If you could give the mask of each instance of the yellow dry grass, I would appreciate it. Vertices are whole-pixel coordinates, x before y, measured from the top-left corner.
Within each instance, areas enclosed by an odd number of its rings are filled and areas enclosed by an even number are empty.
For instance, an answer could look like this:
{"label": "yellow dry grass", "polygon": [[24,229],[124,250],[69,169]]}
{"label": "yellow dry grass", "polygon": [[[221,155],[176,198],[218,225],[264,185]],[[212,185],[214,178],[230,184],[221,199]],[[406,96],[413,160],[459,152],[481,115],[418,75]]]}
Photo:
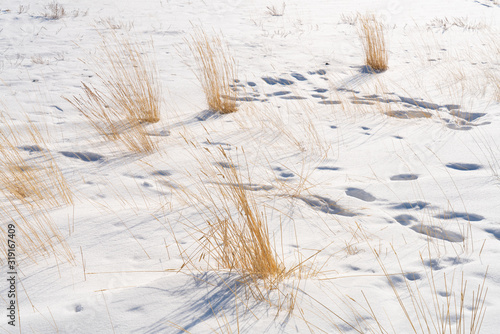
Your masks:
{"label": "yellow dry grass", "polygon": [[82,83],[84,94],[67,100],[83,114],[94,128],[108,139],[121,142],[128,149],[134,152],[145,152],[150,153],[156,150],[157,144],[148,133],[145,127],[147,123],[155,123],[160,120],[161,98],[161,87],[155,62],[148,56],[146,51],[136,43],[132,43],[129,37],[120,37],[112,30],[108,36],[101,35],[103,40],[101,58],[92,59],[96,74],[100,80],[101,88],[97,88],[93,85]]}
{"label": "yellow dry grass", "polygon": [[[263,280],[267,286],[274,286],[286,273],[270,241],[267,223],[265,217],[258,207],[251,193],[245,188],[238,170],[231,159],[222,148],[219,152],[227,163],[222,165],[213,165],[216,178],[213,182],[214,188],[210,189],[204,185],[199,195],[189,194],[190,199],[196,198],[201,205],[208,213],[207,225],[203,228],[193,227],[196,231],[201,233],[202,237],[198,239],[198,246],[195,251],[185,258],[185,263],[194,264],[194,259],[204,259],[212,270],[227,269],[237,272],[252,281]],[[211,264],[211,260],[215,261],[215,266]]]}
{"label": "yellow dry grass", "polygon": [[359,18],[359,33],[362,40],[365,56],[365,65],[374,72],[382,72],[388,69],[388,55],[385,41],[383,24],[378,21],[374,15],[366,15]]}
{"label": "yellow dry grass", "polygon": [[235,112],[237,109],[236,99],[237,95],[231,86],[236,78],[236,65],[234,59],[229,53],[220,36],[209,37],[201,28],[197,28],[192,36],[192,40],[187,41],[195,59],[199,72],[197,76],[202,86],[209,109],[223,114]]}
{"label": "yellow dry grass", "polygon": [[[8,132],[0,130],[0,181],[3,189],[16,199],[26,204],[39,201],[44,201],[44,205],[50,207],[56,207],[65,204],[72,204],[72,195],[66,180],[53,159],[42,135],[37,127],[30,123],[28,126],[22,129],[14,129],[10,128]],[[30,149],[36,150],[40,157],[35,166],[24,158],[18,148],[21,133],[29,135],[24,139],[31,142]]]}
{"label": "yellow dry grass", "polygon": [[[37,254],[43,257],[57,256],[71,262],[74,258],[72,252],[61,233],[50,217],[49,210],[56,207],[73,204],[73,196],[66,180],[53,158],[39,129],[33,124],[28,121],[28,125],[22,128],[11,126],[8,121],[4,121],[8,126],[0,131],[0,190],[6,200],[1,202],[6,204],[0,206],[2,223],[16,224],[16,247],[19,255],[36,261]],[[3,233],[6,226],[1,225],[1,248],[5,250],[7,233]],[[27,153],[22,150],[31,152],[29,157],[25,157]]]}

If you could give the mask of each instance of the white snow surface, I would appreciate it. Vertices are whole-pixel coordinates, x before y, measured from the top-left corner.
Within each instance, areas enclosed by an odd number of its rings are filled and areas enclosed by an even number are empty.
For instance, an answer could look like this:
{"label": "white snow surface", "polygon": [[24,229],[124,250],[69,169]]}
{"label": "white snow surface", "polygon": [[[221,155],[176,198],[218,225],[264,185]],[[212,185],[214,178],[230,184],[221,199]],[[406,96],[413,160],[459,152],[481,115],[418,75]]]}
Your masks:
{"label": "white snow surface", "polygon": [[[67,15],[57,20],[44,17],[49,1],[3,0],[0,4],[0,129],[7,132],[31,123],[41,129],[48,151],[64,176],[73,195],[73,204],[49,208],[47,213],[69,250],[60,245],[46,254],[17,252],[17,326],[8,325],[7,254],[1,253],[1,332],[12,333],[387,333],[457,333],[462,281],[466,286],[462,318],[467,334],[478,305],[474,301],[480,287],[487,289],[481,333],[497,333],[500,326],[500,14],[500,2],[492,0],[438,0],[400,1],[289,0],[281,16],[271,16],[268,7],[282,8],[282,0],[144,0],[60,1]],[[121,146],[105,140],[67,99],[82,94],[82,83],[101,85],[89,59],[100,50],[101,36],[113,32],[154,48],[145,48],[156,61],[163,98],[160,123],[144,125],[158,144],[158,150],[149,154],[131,153]],[[268,225],[268,234],[285,269],[300,264],[308,274],[293,273],[271,290],[260,287],[268,300],[259,300],[249,294],[239,274],[196,261],[183,267],[182,249],[189,255],[211,215],[204,206],[218,206],[217,200],[198,204],[200,189],[215,190],[220,180],[209,173],[222,164],[220,149],[230,156]],[[222,35],[238,66],[239,111],[226,115],[209,114],[193,56],[187,44],[196,28],[201,26],[208,35]],[[364,54],[355,19],[357,14],[373,13],[384,23],[390,69],[376,74],[364,71]],[[5,245],[7,225],[16,222],[16,240],[24,239],[23,224],[6,192],[0,193],[2,241]],[[74,152],[90,152],[101,156],[95,162],[78,159]],[[17,147],[21,155],[36,165],[39,154]],[[447,300],[451,300],[450,319],[443,322]],[[285,299],[296,298],[292,311]],[[268,78],[287,80],[270,85]],[[35,145],[28,137],[22,145]],[[102,23],[113,22],[115,30]]]}

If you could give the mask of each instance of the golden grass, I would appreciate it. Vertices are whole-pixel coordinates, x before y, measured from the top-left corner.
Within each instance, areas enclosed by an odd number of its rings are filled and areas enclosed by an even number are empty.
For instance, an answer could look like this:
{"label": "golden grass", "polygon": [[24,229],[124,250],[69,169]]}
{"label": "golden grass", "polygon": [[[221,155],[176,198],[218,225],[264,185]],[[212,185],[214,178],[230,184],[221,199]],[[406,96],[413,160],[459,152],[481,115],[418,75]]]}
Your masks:
{"label": "golden grass", "polygon": [[[44,204],[50,207],[56,207],[65,204],[72,204],[72,197],[69,187],[57,165],[53,159],[41,134],[38,128],[30,123],[26,128],[18,130],[12,129],[8,132],[0,130],[0,165],[1,169],[0,174],[0,182],[5,190],[12,196],[18,200],[26,204],[38,201],[44,201]],[[16,147],[20,145],[19,140],[21,133],[28,134],[27,139],[33,144],[29,147],[35,148],[41,156],[35,165],[32,164],[23,157],[20,150]]]}
{"label": "golden grass", "polygon": [[[240,168],[220,146],[215,152],[209,151],[209,156],[223,163],[201,162],[202,168],[202,175],[208,178],[208,182],[201,182],[196,193],[182,188],[181,193],[189,206],[195,207],[199,214],[203,216],[206,223],[202,226],[183,222],[189,230],[189,234],[196,242],[192,249],[179,250],[184,262],[184,267],[198,271],[211,270],[229,270],[237,274],[241,277],[240,281],[246,285],[257,299],[269,301],[262,291],[261,287],[267,290],[280,289],[280,284],[284,279],[293,277],[300,279],[318,274],[313,268],[313,260],[319,251],[306,258],[299,254],[299,261],[287,268],[276,252],[276,246],[272,243],[264,209],[257,204],[255,193],[248,189],[249,178],[244,180]],[[288,299],[283,301],[293,308],[293,303]],[[278,308],[285,307],[279,303]],[[200,261],[206,265],[200,265]]]}
{"label": "golden grass", "polygon": [[[1,215],[5,222],[16,224],[16,248],[19,254],[36,261],[35,255],[63,257],[68,261],[72,261],[74,257],[71,251],[57,227],[53,222],[49,214],[49,209],[73,203],[73,196],[63,175],[54,160],[39,129],[30,122],[25,128],[15,128],[10,126],[6,129],[0,131],[0,189],[6,200],[6,205],[0,206]],[[20,144],[25,150],[32,151],[34,157],[26,158],[20,148]],[[7,233],[2,233],[0,238],[5,239]],[[3,249],[8,242],[2,242]],[[6,226],[1,226],[2,231]],[[3,124],[9,124],[6,120]]]}
{"label": "golden grass", "polygon": [[[285,268],[281,263],[270,241],[268,227],[265,217],[259,209],[251,193],[245,189],[240,175],[233,162],[223,149],[219,149],[220,155],[228,162],[224,166],[214,165],[214,175],[217,175],[213,183],[215,187],[215,194],[205,186],[201,191],[201,195],[198,199],[208,212],[207,226],[202,229],[194,228],[203,235],[198,240],[198,246],[192,254],[185,258],[185,262],[192,263],[195,258],[205,259],[210,269],[227,269],[240,273],[244,278],[249,278],[253,281],[260,279],[272,286],[285,275]],[[215,266],[210,264],[211,259],[215,261]]]}
{"label": "golden grass", "polygon": [[[299,285],[302,280],[320,274],[315,261],[316,257],[322,250],[317,250],[305,256],[298,250],[295,262],[286,267],[283,260],[284,254],[278,256],[276,243],[283,239],[283,235],[279,236],[269,230],[266,213],[263,207],[259,205],[254,191],[248,190],[251,183],[250,176],[243,173],[238,160],[236,164],[223,148],[219,147],[200,160],[202,177],[208,180],[200,179],[195,192],[186,188],[179,189],[180,199],[196,210],[196,215],[201,215],[205,223],[200,225],[185,219],[181,222],[185,227],[184,231],[194,242],[183,246],[171,225],[170,230],[177,246],[183,263],[179,271],[188,271],[190,274],[212,272],[234,295],[235,302],[252,313],[251,306],[256,302],[262,302],[276,310],[277,314],[284,312],[291,316],[295,310],[302,310],[297,304],[297,297],[300,292]],[[231,275],[229,280],[227,275],[220,274],[229,272]]]}
{"label": "golden grass", "polygon": [[237,111],[237,105],[235,101],[237,97],[236,91],[230,88],[236,78],[236,65],[233,57],[229,53],[220,36],[209,37],[201,28],[196,28],[191,40],[187,42],[195,58],[199,73],[197,75],[203,89],[209,109],[223,114],[230,113]]}
{"label": "golden grass", "polygon": [[362,40],[365,56],[365,65],[375,72],[382,72],[388,69],[388,55],[385,41],[383,24],[378,21],[374,15],[366,15],[359,18],[359,33]]}
{"label": "golden grass", "polygon": [[145,128],[145,124],[159,122],[162,98],[156,63],[150,58],[142,47],[132,43],[128,37],[120,37],[112,30],[108,37],[101,34],[103,41],[102,48],[103,54],[101,58],[94,59],[96,74],[100,81],[102,88],[97,88],[89,84],[82,83],[84,94],[67,100],[82,113],[96,130],[110,140],[116,140],[120,142],[133,152],[152,152],[156,150],[156,144]]}

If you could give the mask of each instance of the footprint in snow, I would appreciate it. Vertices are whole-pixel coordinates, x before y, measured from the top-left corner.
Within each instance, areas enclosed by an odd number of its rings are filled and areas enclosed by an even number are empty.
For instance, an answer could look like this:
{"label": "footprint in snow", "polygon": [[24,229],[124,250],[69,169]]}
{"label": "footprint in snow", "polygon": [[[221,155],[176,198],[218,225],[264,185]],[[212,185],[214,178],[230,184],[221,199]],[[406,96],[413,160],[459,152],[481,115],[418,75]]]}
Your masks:
{"label": "footprint in snow", "polygon": [[463,212],[445,212],[445,213],[438,215],[435,216],[436,218],[448,220],[451,219],[459,218],[463,219],[467,221],[480,221],[484,219],[484,217],[480,215],[476,214],[469,213]]}
{"label": "footprint in snow", "polygon": [[341,169],[339,167],[329,166],[320,166],[316,168],[319,170],[324,170],[333,171],[337,171]]}
{"label": "footprint in snow", "polygon": [[417,273],[407,273],[404,275],[407,280],[413,281],[421,279],[421,275]]}
{"label": "footprint in snow", "polygon": [[346,195],[352,197],[362,200],[366,202],[372,202],[376,200],[376,198],[374,196],[367,192],[361,189],[355,188],[347,188],[346,192],[345,190]]}
{"label": "footprint in snow", "polygon": [[320,93],[324,93],[328,91],[328,89],[321,88],[318,88],[314,89],[315,92]]}
{"label": "footprint in snow", "polygon": [[419,224],[409,228],[418,233],[423,234],[436,239],[439,239],[451,242],[461,242],[465,239],[463,236],[457,233],[450,231],[444,229],[436,226],[428,226],[423,224]]}
{"label": "footprint in snow", "polygon": [[414,180],[418,179],[418,175],[412,174],[399,174],[390,177],[390,180],[395,181],[405,181]]}
{"label": "footprint in snow", "polygon": [[67,157],[81,160],[85,162],[92,162],[99,161],[104,159],[104,156],[95,153],[89,152],[78,152],[64,151],[60,151],[59,153]]}
{"label": "footprint in snow", "polygon": [[457,170],[464,171],[468,171],[480,169],[481,167],[480,165],[471,163],[450,163],[446,164],[446,167]]}
{"label": "footprint in snow", "polygon": [[286,79],[282,78],[276,78],[266,77],[262,77],[263,80],[269,85],[274,85],[278,84],[283,85],[291,85],[295,83],[291,80]]}
{"label": "footprint in snow", "polygon": [[36,145],[26,145],[18,147],[20,149],[29,152],[29,153],[40,152],[44,151],[40,146]]}
{"label": "footprint in snow", "polygon": [[277,96],[281,96],[293,93],[290,91],[277,91],[277,92],[266,94],[267,97]]}
{"label": "footprint in snow", "polygon": [[328,198],[316,195],[311,196],[302,196],[296,197],[300,199],[312,208],[328,214],[339,215],[343,216],[350,217],[356,216],[356,214],[345,209],[339,205],[334,201]]}
{"label": "footprint in snow", "polygon": [[397,222],[404,226],[407,226],[412,224],[412,222],[414,222],[419,221],[414,216],[407,214],[403,214],[395,217],[394,218]]}
{"label": "footprint in snow", "polygon": [[157,176],[168,176],[172,175],[172,173],[166,170],[157,170],[153,172],[152,171],[152,175]]}
{"label": "footprint in snow", "polygon": [[321,101],[317,102],[320,104],[329,105],[337,105],[342,103],[340,101],[330,100],[323,100],[325,101]]}
{"label": "footprint in snow", "polygon": [[216,165],[223,168],[229,169],[234,168],[238,168],[237,166],[226,162],[216,162],[215,165]]}
{"label": "footprint in snow", "polygon": [[492,235],[498,240],[500,240],[500,230],[499,228],[493,229],[495,228],[489,228],[485,229],[486,232]]}
{"label": "footprint in snow", "polygon": [[421,201],[417,201],[415,202],[404,202],[400,204],[393,206],[392,209],[401,210],[411,210],[409,209],[421,210],[428,206],[430,204],[429,203]]}
{"label": "footprint in snow", "polygon": [[290,100],[302,100],[307,99],[306,97],[298,96],[284,96],[280,97],[281,99]]}
{"label": "footprint in snow", "polygon": [[308,80],[301,74],[297,73],[293,72],[295,73],[291,73],[291,76],[295,78],[296,80],[300,81],[304,81]]}

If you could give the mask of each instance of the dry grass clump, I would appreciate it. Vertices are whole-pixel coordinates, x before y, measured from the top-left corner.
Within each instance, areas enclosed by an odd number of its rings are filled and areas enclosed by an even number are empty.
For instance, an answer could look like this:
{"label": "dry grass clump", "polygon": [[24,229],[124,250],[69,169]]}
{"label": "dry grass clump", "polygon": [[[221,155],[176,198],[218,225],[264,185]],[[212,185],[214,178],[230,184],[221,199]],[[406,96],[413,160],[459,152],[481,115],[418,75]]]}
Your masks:
{"label": "dry grass clump", "polygon": [[[0,206],[2,223],[14,223],[18,232],[16,238],[16,248],[24,255],[36,261],[34,255],[39,254],[45,257],[54,255],[65,258],[70,262],[73,258],[72,253],[58,229],[51,219],[48,211],[52,208],[73,203],[73,197],[68,185],[62,173],[53,159],[40,131],[34,124],[30,124],[22,129],[11,127],[0,131],[0,190],[6,200],[6,205]],[[8,234],[1,232],[1,238],[5,238]],[[8,242],[2,242],[3,248]],[[2,231],[6,226],[0,225]],[[30,157],[25,157],[29,151]]]}
{"label": "dry grass clump", "polygon": [[[182,195],[190,206],[195,208],[205,219],[206,225],[202,226],[186,223],[190,235],[196,242],[192,249],[179,250],[184,262],[183,267],[203,272],[207,270],[228,270],[235,273],[239,276],[238,281],[250,289],[253,296],[260,300],[264,300],[272,304],[265,295],[265,291],[277,289],[281,292],[280,283],[285,279],[294,277],[300,279],[309,277],[317,274],[313,267],[313,259],[319,252],[307,257],[299,254],[299,263],[286,268],[276,251],[276,247],[272,241],[264,211],[257,203],[254,193],[247,187],[252,182],[248,179],[244,180],[240,170],[242,167],[235,163],[223,148],[219,148],[214,152],[210,151],[210,157],[215,158],[218,163],[212,163],[202,162],[202,175],[209,179],[200,185],[197,192],[182,189]],[[278,303],[279,310],[284,307],[283,302],[289,303],[288,308],[290,312],[294,305],[288,300]],[[294,296],[293,292],[287,296]]]}
{"label": "dry grass clump", "polygon": [[27,13],[30,7],[30,5],[24,5],[20,4],[18,8],[18,14],[20,14]]}
{"label": "dry grass clump", "polygon": [[388,54],[386,48],[383,24],[378,21],[374,15],[366,15],[359,18],[358,21],[360,25],[359,30],[360,36],[362,40],[365,56],[365,65],[375,72],[382,72],[388,69]]}
{"label": "dry grass clump", "polygon": [[55,1],[46,6],[47,12],[43,13],[43,16],[48,19],[52,20],[56,20],[61,18],[65,16],[66,12],[63,6]]}
{"label": "dry grass clump", "polygon": [[100,79],[102,88],[97,88],[89,84],[82,83],[84,94],[67,100],[81,112],[98,132],[110,140],[118,140],[133,152],[153,152],[156,148],[156,144],[145,129],[145,123],[157,123],[160,119],[161,99],[161,86],[158,79],[158,72],[155,63],[139,45],[132,43],[128,37],[120,37],[112,30],[108,36],[101,35],[103,39],[102,49],[103,53],[100,58],[95,58],[96,76]]}
{"label": "dry grass clump", "polygon": [[466,30],[478,30],[487,28],[486,24],[482,22],[475,22],[471,21],[466,17],[457,17],[450,19],[446,18],[435,18],[429,23],[427,25],[429,28],[436,27],[446,31],[452,27],[457,27],[462,28]]}
{"label": "dry grass clump", "polygon": [[[21,130],[15,130],[11,128],[8,132],[0,130],[0,182],[5,190],[12,196],[18,200],[26,204],[39,201],[44,201],[44,206],[55,207],[66,204],[72,204],[72,196],[67,183],[64,177],[52,157],[38,128],[31,123],[27,127]],[[29,145],[23,145],[24,150],[38,153],[40,157],[32,163],[22,156],[21,152],[18,146],[23,144],[18,142],[22,133],[27,134],[27,139],[33,144]]]}
{"label": "dry grass clump", "polygon": [[273,5],[271,6],[267,6],[267,13],[272,16],[283,16],[285,11],[286,6],[285,2],[283,2],[281,8]]}
{"label": "dry grass clump", "polygon": [[209,109],[216,112],[225,113],[235,112],[237,109],[236,99],[237,95],[231,86],[236,78],[236,65],[233,57],[229,55],[227,48],[218,35],[211,38],[199,27],[194,33],[191,41],[187,41],[192,52],[195,58],[199,73],[197,75],[204,91]]}
{"label": "dry grass clump", "polygon": [[[184,257],[184,262],[196,266],[194,262],[197,259],[203,259],[207,264],[209,269],[228,269],[236,272],[252,282],[263,281],[267,287],[273,287],[278,282],[289,274],[281,263],[271,243],[266,218],[258,207],[252,193],[245,188],[239,172],[231,159],[224,150],[220,148],[220,156],[228,163],[214,166],[213,174],[215,177],[212,190],[205,185],[200,191],[200,195],[188,194],[191,200],[195,197],[199,203],[201,211],[206,211],[207,223],[206,228],[193,227],[202,237],[197,238],[198,246],[190,255]],[[211,262],[215,260],[215,267]]]}

